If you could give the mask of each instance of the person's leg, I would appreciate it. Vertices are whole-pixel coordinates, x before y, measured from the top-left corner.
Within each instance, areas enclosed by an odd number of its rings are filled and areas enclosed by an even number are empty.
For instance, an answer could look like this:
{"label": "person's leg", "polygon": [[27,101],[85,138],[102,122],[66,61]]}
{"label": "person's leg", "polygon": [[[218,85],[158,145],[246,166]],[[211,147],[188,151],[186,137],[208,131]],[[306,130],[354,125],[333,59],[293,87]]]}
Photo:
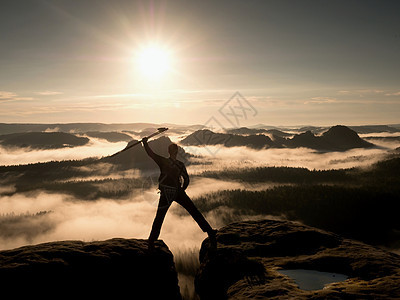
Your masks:
{"label": "person's leg", "polygon": [[174,200],[177,202],[186,209],[197,223],[202,230],[203,232],[207,232],[209,239],[211,247],[216,249],[217,247],[217,242],[216,238],[217,230],[213,229],[204,217],[200,212],[186,193],[185,191],[181,191],[178,193],[178,197]]}
{"label": "person's leg", "polygon": [[174,200],[178,203],[185,208],[197,223],[202,230],[204,232],[211,233],[214,231],[210,225],[201,213],[194,204],[185,191],[180,191],[177,198]]}
{"label": "person's leg", "polygon": [[158,206],[157,211],[152,227],[151,232],[148,239],[149,247],[151,249],[154,245],[154,241],[158,239],[165,216],[171,204],[165,196],[165,195],[161,194]]}

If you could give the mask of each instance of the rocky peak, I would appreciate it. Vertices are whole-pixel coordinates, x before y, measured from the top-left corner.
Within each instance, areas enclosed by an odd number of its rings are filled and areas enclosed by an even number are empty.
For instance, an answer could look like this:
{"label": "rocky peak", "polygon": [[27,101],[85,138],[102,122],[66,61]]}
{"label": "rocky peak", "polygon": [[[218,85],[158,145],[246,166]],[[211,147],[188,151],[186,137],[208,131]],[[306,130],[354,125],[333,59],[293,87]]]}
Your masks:
{"label": "rocky peak", "polygon": [[323,134],[321,138],[326,144],[330,144],[333,148],[344,149],[357,148],[368,147],[372,147],[372,144],[361,139],[355,131],[345,126],[341,125],[336,125],[338,126],[331,127],[328,131]]}
{"label": "rocky peak", "polygon": [[359,137],[357,133],[353,130],[345,126],[341,125],[338,125],[331,127],[329,130],[324,133],[323,134],[324,137],[331,138],[348,138],[359,139]]}
{"label": "rocky peak", "polygon": [[[353,240],[343,238],[335,234],[297,223],[285,221],[264,220],[233,223],[220,229],[217,235],[218,249],[211,248],[207,238],[202,245],[200,255],[201,266],[195,281],[196,289],[201,299],[264,299],[268,298],[279,299],[366,299],[370,298],[389,299],[400,298],[400,291],[397,286],[400,281],[400,256]],[[304,290],[292,279],[278,270],[306,270],[312,272],[327,272],[338,273],[348,278],[346,280],[329,284],[322,288],[315,290]]]}
{"label": "rocky peak", "polygon": [[181,299],[173,257],[167,246],[161,241],[157,241],[155,251],[151,253],[147,251],[147,244],[145,240],[116,238],[104,241],[87,242],[77,241],[60,241],[26,246],[10,250],[0,251],[0,279],[3,295],[11,295],[16,299],[24,297],[52,299],[68,297],[77,298],[103,299],[106,297],[112,299]]}

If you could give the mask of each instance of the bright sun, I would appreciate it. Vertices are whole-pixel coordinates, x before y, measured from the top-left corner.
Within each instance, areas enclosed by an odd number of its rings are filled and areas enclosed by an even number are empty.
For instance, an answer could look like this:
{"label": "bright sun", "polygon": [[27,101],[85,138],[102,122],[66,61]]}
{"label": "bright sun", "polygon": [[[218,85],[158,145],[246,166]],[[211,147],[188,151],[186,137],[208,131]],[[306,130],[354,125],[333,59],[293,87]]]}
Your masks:
{"label": "bright sun", "polygon": [[160,79],[170,71],[171,65],[171,57],[170,52],[166,49],[160,46],[154,45],[142,47],[136,55],[136,64],[140,72],[148,78],[153,80]]}

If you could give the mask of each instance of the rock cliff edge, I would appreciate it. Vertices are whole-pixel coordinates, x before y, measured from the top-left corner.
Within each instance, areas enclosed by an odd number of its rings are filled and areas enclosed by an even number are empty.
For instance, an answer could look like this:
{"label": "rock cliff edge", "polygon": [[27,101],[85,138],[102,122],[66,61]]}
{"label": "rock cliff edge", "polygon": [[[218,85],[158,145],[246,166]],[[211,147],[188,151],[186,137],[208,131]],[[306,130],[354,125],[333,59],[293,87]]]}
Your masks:
{"label": "rock cliff edge", "polygon": [[[203,242],[200,252],[200,259],[201,265],[195,280],[196,290],[202,299],[383,299],[400,299],[400,256],[357,241],[342,238],[337,235],[307,226],[292,222],[270,220],[236,222],[220,229],[217,235],[218,246],[217,250],[210,248],[208,238]],[[345,274],[348,278],[346,280],[328,284],[324,288],[316,290],[302,290],[293,279],[279,272],[280,269],[301,269]]]}
{"label": "rock cliff edge", "polygon": [[172,254],[163,241],[157,241],[155,252],[148,253],[146,240],[114,238],[109,240],[89,242],[75,241],[60,241],[26,246],[10,250],[0,251],[0,282],[2,294],[16,296],[35,296],[56,299],[71,296],[75,299],[103,297],[113,297],[109,299],[136,299],[180,299],[178,280]]}

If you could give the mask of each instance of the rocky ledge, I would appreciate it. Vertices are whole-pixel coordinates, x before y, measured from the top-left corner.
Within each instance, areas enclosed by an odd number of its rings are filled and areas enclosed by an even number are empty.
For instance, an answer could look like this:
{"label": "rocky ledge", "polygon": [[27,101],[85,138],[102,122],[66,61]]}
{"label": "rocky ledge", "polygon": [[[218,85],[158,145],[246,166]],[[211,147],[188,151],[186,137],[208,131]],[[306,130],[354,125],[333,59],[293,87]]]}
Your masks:
{"label": "rocky ledge", "polygon": [[[355,299],[400,299],[400,256],[357,241],[342,238],[337,235],[314,228],[291,222],[268,220],[233,223],[221,229],[217,236],[218,246],[217,250],[210,247],[207,239],[203,242],[200,252],[200,259],[201,265],[195,280],[196,290],[201,299]],[[302,290],[293,279],[279,272],[280,269],[301,269],[337,273],[347,275],[347,280],[328,284],[324,288],[316,290]]]}
{"label": "rocky ledge", "polygon": [[146,240],[114,238],[106,241],[85,242],[79,241],[62,241],[26,246],[11,250],[0,251],[0,284],[3,295],[8,295],[18,298],[25,296],[54,299],[72,297],[77,300],[86,297],[92,299],[109,297],[111,299],[181,299],[175,267],[172,254],[163,241],[157,241],[155,251],[150,254],[147,250]]}

